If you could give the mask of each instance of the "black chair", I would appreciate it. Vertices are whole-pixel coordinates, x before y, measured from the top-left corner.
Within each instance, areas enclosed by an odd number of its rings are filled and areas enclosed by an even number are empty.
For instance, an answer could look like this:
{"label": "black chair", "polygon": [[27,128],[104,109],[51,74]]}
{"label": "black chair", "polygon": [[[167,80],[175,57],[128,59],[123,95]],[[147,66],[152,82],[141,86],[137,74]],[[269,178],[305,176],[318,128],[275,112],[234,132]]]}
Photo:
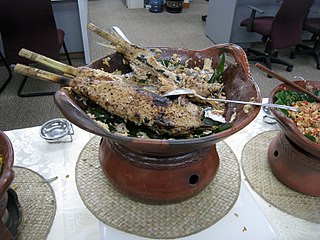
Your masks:
{"label": "black chair", "polygon": [[[207,17],[207,15],[202,15],[201,17],[202,21],[206,21]],[[205,0],[208,1],[210,0]]]}
{"label": "black chair", "polygon": [[[10,81],[12,77],[12,71],[10,66],[17,63],[28,64],[32,62],[17,55],[22,47],[27,49],[46,56],[56,60],[60,60],[60,49],[64,49],[68,62],[71,66],[71,60],[64,41],[65,32],[61,29],[57,29],[51,4],[51,0],[34,0],[30,1],[22,0],[0,0],[0,30],[2,38],[4,50],[4,54],[0,53],[0,59],[8,70],[9,76],[0,89],[0,94]],[[18,90],[18,96],[23,97],[41,96],[54,94],[54,92],[42,92],[24,93],[22,92],[28,77],[24,77]]]}
{"label": "black chair", "polygon": [[[310,8],[314,2],[314,0],[283,0],[283,1],[275,16],[262,16],[256,17],[256,12],[263,12],[263,11],[252,6],[248,6],[252,9],[250,18],[243,20],[240,25],[246,28],[247,31],[257,33],[262,35],[262,41],[267,43],[263,52],[252,49],[247,49],[248,57],[248,61],[259,61],[264,62],[267,67],[271,70],[271,63],[283,64],[283,65],[287,66],[286,71],[292,71],[293,65],[285,61],[278,58],[278,49],[281,49],[293,47],[301,43],[301,39],[303,23],[308,13]],[[249,55],[253,52],[254,56]]]}
{"label": "black chair", "polygon": [[313,46],[311,47],[306,45],[300,44],[296,46],[295,51],[291,52],[290,57],[292,59],[296,57],[296,55],[310,55],[314,57],[316,61],[316,67],[319,71],[320,69],[320,18],[307,18],[305,22],[303,28],[303,30],[310,32],[312,35],[311,39],[313,42]]}
{"label": "black chair", "polygon": [[6,68],[8,73],[8,77],[1,86],[0,89],[0,95],[2,92],[6,87],[9,83],[12,77],[12,72],[10,68],[10,67],[5,60],[5,59],[2,53],[1,52],[0,50],[0,59],[2,63],[3,61],[3,63]]}

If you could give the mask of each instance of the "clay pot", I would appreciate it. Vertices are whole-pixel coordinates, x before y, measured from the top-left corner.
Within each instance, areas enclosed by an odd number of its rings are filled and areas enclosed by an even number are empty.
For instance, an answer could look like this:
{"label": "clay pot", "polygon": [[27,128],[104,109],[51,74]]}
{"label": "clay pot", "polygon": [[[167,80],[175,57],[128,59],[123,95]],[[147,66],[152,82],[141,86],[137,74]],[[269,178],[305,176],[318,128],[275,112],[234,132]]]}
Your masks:
{"label": "clay pot", "polygon": [[[228,104],[224,117],[229,121],[235,110],[237,114],[231,128],[221,132],[204,137],[189,139],[166,140],[154,139],[143,139],[118,135],[106,131],[89,118],[84,111],[85,107],[77,102],[71,92],[67,89],[60,89],[55,95],[55,103],[68,120],[83,129],[103,137],[100,147],[99,156],[102,169],[106,176],[119,191],[129,197],[142,202],[156,204],[164,204],[182,201],[191,197],[202,191],[205,187],[209,185],[216,173],[219,165],[219,157],[217,153],[215,144],[240,130],[250,123],[259,113],[260,107],[253,107],[248,114],[243,111],[243,105],[235,104]],[[226,62],[227,68],[224,72],[226,98],[247,101],[252,97],[261,102],[261,95],[258,87],[250,75],[249,66],[245,53],[239,46],[232,44],[222,44],[203,50],[195,51],[177,48],[168,48],[162,47],[162,58],[168,58],[176,53],[183,61],[189,60],[190,67],[202,66],[205,58],[210,58],[214,61],[212,67],[216,67],[220,61],[219,57],[223,52],[232,56],[235,63]],[[123,65],[122,54],[115,53],[109,56],[109,67],[103,64],[103,58],[91,63],[88,67],[100,69],[110,72],[120,69],[123,73],[132,71],[128,65]]]}
{"label": "clay pot", "polygon": [[[277,109],[271,109],[272,114],[278,122],[282,132],[274,138],[271,143],[268,150],[268,160],[272,171],[277,178],[283,183],[292,189],[305,194],[313,196],[320,196],[320,145],[310,140],[303,135],[292,121],[287,116]],[[307,85],[311,85],[316,89],[320,89],[320,81],[295,81],[295,83],[302,87],[306,88]],[[293,89],[283,84],[278,86],[271,92],[269,101],[273,103],[275,100],[275,94],[284,89]]]}
{"label": "clay pot", "polygon": [[2,155],[3,161],[2,166],[2,170],[0,173],[0,229],[0,239],[14,239],[11,233],[4,222],[8,215],[7,208],[8,198],[8,194],[7,192],[14,178],[14,172],[12,168],[14,160],[14,153],[12,145],[10,140],[4,133],[0,131],[0,155]]}

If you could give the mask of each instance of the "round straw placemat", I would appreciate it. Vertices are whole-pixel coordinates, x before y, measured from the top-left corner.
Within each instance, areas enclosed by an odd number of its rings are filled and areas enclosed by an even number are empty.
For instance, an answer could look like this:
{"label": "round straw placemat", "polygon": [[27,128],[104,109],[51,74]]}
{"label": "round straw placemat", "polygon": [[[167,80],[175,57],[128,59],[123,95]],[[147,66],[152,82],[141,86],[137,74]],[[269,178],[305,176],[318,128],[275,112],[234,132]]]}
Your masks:
{"label": "round straw placemat", "polygon": [[242,153],[242,167],[246,178],[253,190],[265,200],[277,208],[293,216],[312,222],[320,223],[320,197],[313,197],[295,191],[289,188],[279,181],[273,174],[269,166],[267,157],[268,149],[271,141],[280,131],[268,131],[260,134],[251,139],[245,146]]}
{"label": "round straw placemat", "polygon": [[25,239],[40,240],[46,239],[51,228],[54,218],[56,211],[56,201],[53,189],[52,188],[41,175],[29,169],[22,167],[16,166],[14,167],[15,175],[14,180],[12,186],[16,192],[18,196],[18,200],[21,206],[22,210],[22,221],[19,227],[19,235],[18,239],[21,240]]}
{"label": "round straw placemat", "polygon": [[128,233],[151,238],[175,238],[194,234],[211,226],[226,215],[230,210],[236,201],[240,190],[240,175],[239,164],[232,150],[223,142],[217,144],[217,148],[220,158],[220,166],[216,176],[206,189],[197,195],[185,201],[176,204],[158,205],[144,204],[130,199],[117,191],[108,180],[103,173],[99,163],[98,154],[100,138],[95,135],[86,145],[80,154],[76,166],[76,182],[79,193],[84,203],[94,216],[107,225]]}

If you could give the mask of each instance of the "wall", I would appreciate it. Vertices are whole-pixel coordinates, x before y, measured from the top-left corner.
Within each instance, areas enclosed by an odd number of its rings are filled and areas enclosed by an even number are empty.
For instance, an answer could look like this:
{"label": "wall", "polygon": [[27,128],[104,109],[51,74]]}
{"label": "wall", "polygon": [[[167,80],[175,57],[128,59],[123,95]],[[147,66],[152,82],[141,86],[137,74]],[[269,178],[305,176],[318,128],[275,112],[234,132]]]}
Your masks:
{"label": "wall", "polygon": [[[63,29],[65,32],[65,41],[67,48],[70,53],[75,52],[83,52],[83,47],[81,31],[78,5],[76,0],[66,0],[62,1],[52,1],[52,4],[56,22],[57,27]],[[0,33],[0,49],[3,54],[4,51]]]}
{"label": "wall", "polygon": [[56,21],[57,27],[63,29],[65,32],[65,41],[67,48],[69,52],[83,52],[83,47],[81,31],[80,22],[79,11],[77,1],[73,1],[69,0],[70,1],[59,1],[53,2],[53,9]]}

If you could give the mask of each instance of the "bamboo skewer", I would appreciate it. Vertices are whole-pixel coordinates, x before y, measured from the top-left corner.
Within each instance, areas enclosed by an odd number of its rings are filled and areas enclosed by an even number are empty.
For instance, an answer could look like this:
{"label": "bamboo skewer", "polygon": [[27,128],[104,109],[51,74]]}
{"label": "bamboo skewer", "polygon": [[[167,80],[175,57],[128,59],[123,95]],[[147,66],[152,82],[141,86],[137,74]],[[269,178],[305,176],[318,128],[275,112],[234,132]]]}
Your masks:
{"label": "bamboo skewer", "polygon": [[116,49],[116,47],[112,45],[98,42],[95,42],[99,45],[107,48],[114,49]]}
{"label": "bamboo skewer", "polygon": [[19,56],[20,56],[33,61],[41,64],[48,67],[61,71],[65,73],[70,74],[75,76],[78,73],[77,68],[73,67],[68,65],[52,59],[42,55],[23,48],[19,51]]}
{"label": "bamboo skewer", "polygon": [[60,75],[43,70],[32,67],[27,66],[20,64],[16,64],[14,68],[15,73],[16,72],[30,77],[48,81],[62,84],[63,85],[68,85],[67,83],[71,81],[73,79],[64,76],[60,76]]}
{"label": "bamboo skewer", "polygon": [[142,48],[129,42],[121,37],[117,33],[117,35],[112,34],[112,32],[108,32],[101,29],[97,26],[92,23],[88,23],[88,29],[95,33],[99,36],[115,45],[118,52],[122,53],[129,62],[133,70],[137,69],[137,71],[144,69],[146,70],[155,77],[156,77],[163,87],[164,88],[163,92],[174,90],[177,87],[173,79],[177,79],[181,77],[169,70],[156,60],[152,53],[148,49]]}
{"label": "bamboo skewer", "polygon": [[114,44],[119,42],[120,40],[116,37],[111,34],[104,31],[92,23],[89,23],[88,25],[88,29],[95,33],[101,37],[109,41]]}
{"label": "bamboo skewer", "polygon": [[320,102],[320,98],[314,94],[305,89],[289,80],[280,75],[264,66],[258,63],[255,66],[261,70],[265,72],[269,75],[276,78],[282,82],[306,94],[311,97],[312,97],[317,101],[315,102]]}

